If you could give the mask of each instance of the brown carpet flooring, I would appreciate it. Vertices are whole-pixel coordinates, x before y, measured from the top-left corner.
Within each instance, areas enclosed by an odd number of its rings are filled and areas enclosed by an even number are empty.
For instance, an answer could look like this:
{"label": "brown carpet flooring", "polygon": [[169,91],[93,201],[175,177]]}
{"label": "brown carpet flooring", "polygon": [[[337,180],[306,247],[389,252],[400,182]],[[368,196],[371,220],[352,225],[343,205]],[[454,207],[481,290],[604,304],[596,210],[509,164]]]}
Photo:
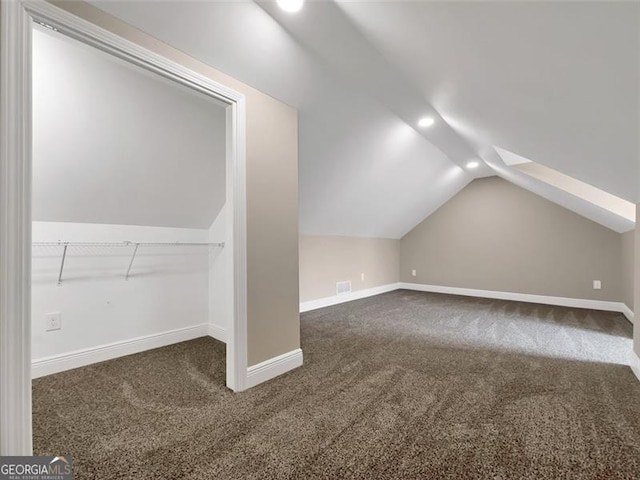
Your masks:
{"label": "brown carpet flooring", "polygon": [[73,454],[77,479],[435,479],[439,478],[514,479],[640,479],[640,384],[624,362],[631,348],[631,325],[619,314],[405,291],[398,291],[301,315],[301,334],[305,363],[302,368],[239,395],[224,389],[224,346],[208,337],[34,380],[34,441],[37,454]]}

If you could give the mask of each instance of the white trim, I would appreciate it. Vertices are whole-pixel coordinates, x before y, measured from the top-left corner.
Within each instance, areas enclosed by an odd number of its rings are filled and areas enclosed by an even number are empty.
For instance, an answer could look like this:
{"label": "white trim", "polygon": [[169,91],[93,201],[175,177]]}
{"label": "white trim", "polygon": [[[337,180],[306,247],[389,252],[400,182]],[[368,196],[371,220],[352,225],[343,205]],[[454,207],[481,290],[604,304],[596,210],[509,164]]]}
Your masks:
{"label": "white trim", "polygon": [[630,367],[637,378],[640,382],[640,358],[634,351],[631,352],[630,363]]}
{"label": "white trim", "polygon": [[236,392],[246,388],[247,345],[246,306],[247,297],[246,264],[246,110],[244,95],[184,67],[43,0],[15,1],[0,1],[0,455],[32,455],[31,407],[30,310],[31,190],[31,36],[33,19],[55,26],[62,33],[230,104],[229,125],[234,128],[229,158],[234,159],[232,168],[228,169],[232,186],[233,236],[234,274],[233,285],[233,326],[230,330],[227,345],[227,385]]}
{"label": "white trim", "polygon": [[400,287],[400,283],[394,283],[376,287],[370,288],[333,296],[313,300],[300,303],[300,311],[301,313],[338,304],[368,297],[396,290]]}
{"label": "white trim", "polygon": [[32,361],[32,377],[36,378],[117,358],[202,337],[209,335],[209,323],[182,328],[160,333],[154,334],[84,349],[78,350],[64,354],[39,359]]}
{"label": "white trim", "polygon": [[634,323],[634,313],[626,304],[622,303],[621,306],[621,312],[633,325]]}
{"label": "white trim", "polygon": [[247,354],[246,302],[247,298],[246,269],[246,103],[244,95],[151,51],[91,23],[45,1],[36,0],[26,2],[25,7],[35,18],[55,27],[62,33],[94,47],[229,104],[226,117],[228,138],[227,165],[227,202],[232,212],[232,240],[227,243],[233,248],[233,257],[234,277],[233,281],[234,317],[233,327],[229,333],[227,344],[227,386],[235,391],[245,390],[244,382],[246,374]]}
{"label": "white trim", "polygon": [[[79,350],[59,355],[38,359],[32,362],[32,377],[37,378],[126,356],[202,337],[210,336],[218,339],[226,334],[226,330],[213,324],[201,324],[195,326],[178,329]],[[247,368],[245,388],[250,388],[274,378],[298,367],[303,364],[303,354],[301,349],[296,349]]]}
{"label": "white trim", "polygon": [[401,282],[357,291],[346,294],[338,295],[300,303],[300,313],[305,312],[372,296],[400,289],[437,293],[516,301],[561,306],[618,312],[623,314],[633,325],[634,319],[633,311],[622,302],[616,302],[569,298],[518,293],[484,290],[412,283]]}
{"label": "white trim", "polygon": [[209,323],[207,333],[209,336],[222,342],[227,343],[227,330],[224,328],[214,324]]}
{"label": "white trim", "polygon": [[296,349],[289,352],[272,358],[247,368],[247,389],[274,378],[296,368],[303,364],[303,353],[301,349]]}
{"label": "white trim", "polygon": [[246,195],[246,108],[244,95],[232,104],[231,109],[227,108],[227,132],[233,135],[228,142],[229,148],[227,155],[227,172],[231,172],[226,181],[231,183],[232,188],[227,187],[227,204],[231,205],[232,216],[229,220],[232,224],[231,232],[233,248],[233,302],[231,316],[232,324],[226,335],[227,371],[226,376],[227,386],[234,391],[238,392],[246,389],[246,375],[248,359],[247,306],[247,227],[246,212],[247,208]]}
{"label": "white trim", "polygon": [[626,305],[620,302],[603,301],[595,300],[548,296],[529,294],[495,291],[454,287],[440,286],[401,282],[399,288],[418,291],[486,298],[516,301],[560,306],[598,310],[618,312],[625,314]]}
{"label": "white trim", "polygon": [[[15,2],[21,4],[23,8],[34,20],[44,22],[51,26],[56,27],[59,32],[74,39],[158,74],[231,105],[244,101],[244,95],[199,73],[193,71],[177,63],[71,13],[45,0],[19,0]],[[26,52],[31,59],[31,51]]]}
{"label": "white trim", "polygon": [[30,289],[31,276],[31,160],[31,18],[19,2],[1,1],[0,6],[0,455],[32,455],[30,352],[31,348]]}

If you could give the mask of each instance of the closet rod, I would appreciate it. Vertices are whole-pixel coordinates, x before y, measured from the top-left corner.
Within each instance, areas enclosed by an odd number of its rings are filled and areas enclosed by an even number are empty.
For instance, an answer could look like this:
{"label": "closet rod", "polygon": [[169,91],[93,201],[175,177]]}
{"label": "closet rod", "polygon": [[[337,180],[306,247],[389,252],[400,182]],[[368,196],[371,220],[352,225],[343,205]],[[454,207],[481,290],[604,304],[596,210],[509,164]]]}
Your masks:
{"label": "closet rod", "polygon": [[78,246],[93,247],[134,247],[133,253],[124,278],[128,281],[133,263],[140,246],[159,247],[196,247],[200,246],[213,247],[224,247],[226,243],[222,242],[201,243],[199,242],[132,242],[128,241],[122,242],[62,242],[33,242],[31,246],[58,246],[63,247],[62,255],[57,284],[62,285],[62,278],[68,247]]}
{"label": "closet rod", "polygon": [[141,246],[161,246],[172,247],[195,246],[224,247],[226,243],[222,242],[213,242],[209,243],[205,242],[131,242],[127,241],[123,242],[60,242],[33,242],[32,246],[85,246],[108,247],[135,247],[136,245]]}

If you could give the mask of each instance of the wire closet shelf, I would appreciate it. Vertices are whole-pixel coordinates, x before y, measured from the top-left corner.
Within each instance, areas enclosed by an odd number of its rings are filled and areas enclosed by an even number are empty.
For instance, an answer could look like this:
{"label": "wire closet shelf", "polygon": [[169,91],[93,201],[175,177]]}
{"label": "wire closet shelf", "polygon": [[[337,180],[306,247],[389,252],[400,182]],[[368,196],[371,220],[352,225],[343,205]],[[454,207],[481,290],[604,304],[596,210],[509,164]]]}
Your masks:
{"label": "wire closet shelf", "polygon": [[57,284],[62,285],[65,262],[69,248],[76,247],[119,248],[117,247],[128,248],[133,248],[133,250],[124,279],[129,280],[131,270],[138,251],[140,247],[153,247],[174,248],[193,247],[224,248],[225,242],[133,242],[129,241],[119,242],[59,242],[33,242],[32,247],[61,247],[62,249],[60,266]]}

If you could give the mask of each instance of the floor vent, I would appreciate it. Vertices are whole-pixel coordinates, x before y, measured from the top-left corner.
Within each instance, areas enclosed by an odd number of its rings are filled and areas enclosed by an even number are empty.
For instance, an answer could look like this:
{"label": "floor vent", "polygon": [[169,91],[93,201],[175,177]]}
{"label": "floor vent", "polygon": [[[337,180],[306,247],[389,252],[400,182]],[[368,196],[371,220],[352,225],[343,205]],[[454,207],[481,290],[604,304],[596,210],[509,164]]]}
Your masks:
{"label": "floor vent", "polygon": [[341,281],[343,282],[338,282],[336,283],[336,287],[337,295],[341,295],[343,294],[350,293],[351,291],[351,281]]}

